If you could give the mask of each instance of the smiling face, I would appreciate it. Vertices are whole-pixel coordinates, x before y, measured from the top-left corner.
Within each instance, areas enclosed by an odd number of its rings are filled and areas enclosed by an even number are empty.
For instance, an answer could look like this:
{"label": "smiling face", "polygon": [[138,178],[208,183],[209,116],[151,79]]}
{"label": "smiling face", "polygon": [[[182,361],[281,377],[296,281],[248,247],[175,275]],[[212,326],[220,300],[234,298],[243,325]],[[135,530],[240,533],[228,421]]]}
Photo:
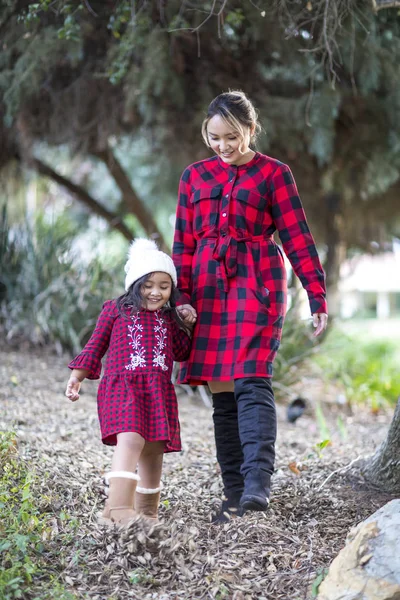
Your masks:
{"label": "smiling face", "polygon": [[254,153],[250,150],[249,145],[252,131],[246,127],[243,128],[244,132],[244,138],[240,133],[234,129],[219,115],[215,115],[207,122],[207,133],[209,145],[212,149],[225,163],[237,165],[244,164],[249,161]]}
{"label": "smiling face", "polygon": [[149,276],[141,287],[141,291],[144,301],[144,307],[151,311],[155,311],[160,309],[167,303],[170,298],[172,289],[172,281],[171,276],[163,272],[155,272]]}

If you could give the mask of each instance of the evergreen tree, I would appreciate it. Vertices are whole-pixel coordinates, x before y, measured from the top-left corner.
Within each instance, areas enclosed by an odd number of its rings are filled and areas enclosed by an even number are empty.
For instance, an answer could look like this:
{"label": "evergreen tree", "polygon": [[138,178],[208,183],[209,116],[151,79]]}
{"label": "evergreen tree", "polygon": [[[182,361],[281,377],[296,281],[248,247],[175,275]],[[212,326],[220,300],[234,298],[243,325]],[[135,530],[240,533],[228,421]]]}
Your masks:
{"label": "evergreen tree", "polygon": [[[4,41],[0,67],[4,137],[0,157],[3,163],[14,155],[51,177],[57,177],[56,169],[35,159],[35,142],[44,141],[51,145],[68,144],[72,152],[88,154],[107,165],[122,194],[118,214],[108,213],[92,197],[91,208],[112,222],[123,223],[123,214],[134,211],[149,234],[158,229],[109,144],[125,135],[144,137],[153,146],[155,162],[162,156],[169,164],[171,177],[164,182],[171,191],[176,188],[177,175],[188,162],[206,156],[198,130],[206,107],[211,98],[227,88],[243,88],[258,106],[265,131],[259,149],[291,164],[317,240],[326,244],[326,268],[333,299],[341,258],[350,247],[371,250],[371,241],[383,245],[389,233],[398,232],[400,163],[400,21],[397,9],[377,10],[386,3],[363,0],[312,1],[278,0],[258,3],[222,0],[185,2],[181,0],[103,2],[2,0],[0,35]],[[80,200],[87,202],[84,192]]]}

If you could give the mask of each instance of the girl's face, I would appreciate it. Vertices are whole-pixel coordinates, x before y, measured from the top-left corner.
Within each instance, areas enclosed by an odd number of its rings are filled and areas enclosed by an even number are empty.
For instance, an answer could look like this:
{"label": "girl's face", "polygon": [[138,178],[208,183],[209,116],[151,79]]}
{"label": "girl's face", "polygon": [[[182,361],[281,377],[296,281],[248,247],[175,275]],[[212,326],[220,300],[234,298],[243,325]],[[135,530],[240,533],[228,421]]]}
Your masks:
{"label": "girl's face", "polygon": [[245,139],[241,138],[239,133],[226,124],[224,120],[219,115],[215,115],[208,121],[207,128],[208,140],[211,148],[225,163],[230,164],[239,165],[248,162],[250,149],[249,147],[251,131],[248,128]]}
{"label": "girl's face", "polygon": [[168,301],[171,295],[172,287],[172,281],[170,275],[162,272],[156,272],[149,276],[142,286],[141,291],[144,301],[144,307],[151,311],[156,311],[163,307]]}

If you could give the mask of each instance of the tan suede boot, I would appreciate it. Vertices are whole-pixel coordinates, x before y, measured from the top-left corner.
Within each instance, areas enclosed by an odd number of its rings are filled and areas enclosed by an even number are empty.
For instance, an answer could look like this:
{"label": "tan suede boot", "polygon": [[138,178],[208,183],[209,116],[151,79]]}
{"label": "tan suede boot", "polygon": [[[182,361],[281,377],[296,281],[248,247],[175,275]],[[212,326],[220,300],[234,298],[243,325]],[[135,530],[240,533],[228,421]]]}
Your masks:
{"label": "tan suede boot", "polygon": [[137,515],[134,504],[135,502],[135,492],[139,476],[134,473],[125,471],[114,472],[110,472],[105,475],[105,479],[109,482],[109,495],[105,505],[104,511],[99,519],[99,523],[111,525],[114,524],[125,526]]}
{"label": "tan suede boot", "polygon": [[135,503],[135,507],[137,514],[144,516],[148,521],[156,523],[158,522],[158,510],[160,499],[160,492],[162,488],[161,482],[159,487],[154,489],[150,489],[139,487],[136,488]]}

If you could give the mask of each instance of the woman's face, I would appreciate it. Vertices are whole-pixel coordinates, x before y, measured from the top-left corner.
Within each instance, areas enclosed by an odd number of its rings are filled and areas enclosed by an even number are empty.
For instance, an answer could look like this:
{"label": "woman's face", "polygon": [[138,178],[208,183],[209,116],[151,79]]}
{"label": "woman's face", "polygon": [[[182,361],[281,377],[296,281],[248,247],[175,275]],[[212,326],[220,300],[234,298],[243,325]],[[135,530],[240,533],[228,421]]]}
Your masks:
{"label": "woman's face", "polygon": [[252,151],[249,149],[250,135],[250,130],[248,130],[245,141],[240,137],[239,133],[230,127],[219,115],[215,115],[208,121],[207,128],[208,139],[211,148],[225,163],[237,165],[243,164],[248,161],[248,153]]}

